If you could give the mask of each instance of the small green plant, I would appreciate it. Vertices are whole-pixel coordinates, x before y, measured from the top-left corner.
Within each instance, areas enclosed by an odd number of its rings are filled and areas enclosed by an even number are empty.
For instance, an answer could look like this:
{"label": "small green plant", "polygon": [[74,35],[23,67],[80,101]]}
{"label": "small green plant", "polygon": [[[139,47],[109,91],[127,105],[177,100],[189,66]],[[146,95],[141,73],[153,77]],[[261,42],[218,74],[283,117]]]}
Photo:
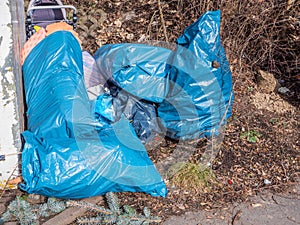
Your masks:
{"label": "small green plant", "polygon": [[274,124],[273,125],[277,123],[278,123],[279,119],[277,118],[271,118],[270,121],[270,123]]}
{"label": "small green plant", "polygon": [[250,130],[249,131],[241,133],[240,138],[246,138],[247,141],[251,143],[255,143],[259,140],[258,139],[261,135],[258,131]]}
{"label": "small green plant", "polygon": [[173,165],[169,170],[167,174],[168,177],[171,183],[177,186],[192,190],[201,191],[208,189],[215,179],[215,176],[211,169],[207,167],[204,168],[201,164],[197,163],[183,162],[182,163],[178,163]]}
{"label": "small green plant", "polygon": [[116,194],[110,192],[105,195],[108,205],[108,209],[100,206],[82,201],[68,201],[68,206],[74,206],[81,207],[94,212],[98,214],[97,216],[93,217],[82,217],[77,219],[77,224],[106,224],[127,225],[148,225],[151,223],[160,223],[161,221],[160,217],[155,217],[151,216],[150,210],[145,206],[143,210],[143,215],[138,214],[135,209],[128,205],[120,206],[120,202]]}

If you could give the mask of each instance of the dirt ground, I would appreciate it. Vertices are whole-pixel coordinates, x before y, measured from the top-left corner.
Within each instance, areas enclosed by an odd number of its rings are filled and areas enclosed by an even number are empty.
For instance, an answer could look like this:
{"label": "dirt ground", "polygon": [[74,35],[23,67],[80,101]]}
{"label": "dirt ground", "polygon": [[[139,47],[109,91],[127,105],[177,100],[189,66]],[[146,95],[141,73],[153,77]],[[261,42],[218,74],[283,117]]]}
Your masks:
{"label": "dirt ground", "polygon": [[210,211],[204,210],[193,212],[187,212],[180,216],[173,216],[166,220],[162,225],[223,225],[227,224],[236,225],[257,225],[261,224],[268,225],[295,225],[300,223],[300,213],[299,215],[300,207],[300,185],[298,185],[292,189],[290,193],[280,194],[278,193],[262,192],[257,195],[250,198],[246,201],[241,203],[235,203],[223,208],[211,210]]}
{"label": "dirt ground", "polygon": [[[165,225],[172,224],[294,224],[300,224],[299,177],[300,166],[299,133],[299,80],[296,74],[288,75],[280,73],[274,75],[281,85],[289,89],[287,93],[281,93],[276,90],[267,93],[257,80],[257,68],[248,66],[247,62],[242,62],[236,57],[237,53],[231,47],[230,40],[234,38],[225,30],[229,27],[224,21],[223,26],[222,36],[231,67],[233,77],[235,98],[233,108],[233,115],[229,120],[224,133],[224,139],[211,166],[215,178],[208,188],[191,189],[167,183],[169,193],[167,198],[154,198],[142,193],[118,193],[121,203],[130,205],[141,211],[144,206],[149,207],[153,214],[162,218]],[[71,4],[77,7],[79,19],[77,30],[83,43],[83,49],[93,53],[101,46],[108,43],[141,42],[153,40],[174,42],[186,27],[198,18],[204,11],[204,7],[194,1],[169,1],[161,2],[164,20],[160,17],[158,1],[149,1],[101,0],[95,1],[79,0],[65,0],[64,4]],[[178,146],[177,142],[160,138],[151,146],[146,147],[151,158],[155,162]],[[19,192],[8,192],[1,200],[0,213],[4,211],[8,203],[14,196],[24,194]],[[190,145],[195,146],[201,151],[204,145],[202,140],[198,140]],[[211,4],[206,9],[218,9],[218,4]],[[225,18],[228,9],[226,5],[222,5]],[[167,27],[166,34],[163,29],[162,20]]]}

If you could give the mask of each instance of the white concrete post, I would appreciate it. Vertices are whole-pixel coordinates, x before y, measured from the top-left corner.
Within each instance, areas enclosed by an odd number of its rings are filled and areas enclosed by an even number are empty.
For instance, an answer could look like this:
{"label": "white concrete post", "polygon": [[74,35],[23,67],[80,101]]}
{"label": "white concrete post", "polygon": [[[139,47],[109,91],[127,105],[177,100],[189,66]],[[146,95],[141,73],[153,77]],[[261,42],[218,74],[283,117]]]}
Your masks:
{"label": "white concrete post", "polygon": [[25,35],[24,34],[24,5],[23,0],[1,0],[0,3],[0,82],[0,189],[3,188],[7,179],[12,178],[19,175],[21,143],[21,137],[20,135],[24,128],[24,111],[21,70],[19,56],[20,49],[23,44]]}

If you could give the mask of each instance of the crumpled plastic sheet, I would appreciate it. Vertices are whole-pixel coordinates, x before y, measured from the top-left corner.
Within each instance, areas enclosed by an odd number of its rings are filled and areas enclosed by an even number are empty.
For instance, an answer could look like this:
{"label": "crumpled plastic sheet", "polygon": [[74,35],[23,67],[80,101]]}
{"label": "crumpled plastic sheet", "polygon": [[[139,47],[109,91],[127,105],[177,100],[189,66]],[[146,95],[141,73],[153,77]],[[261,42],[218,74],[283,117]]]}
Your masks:
{"label": "crumpled plastic sheet", "polygon": [[[139,114],[138,118],[133,118],[133,124],[138,137],[145,142],[151,140],[157,132],[162,133],[171,138],[184,140],[197,138],[205,136],[210,137],[218,134],[220,127],[226,123],[226,119],[231,115],[231,105],[233,100],[232,91],[232,78],[228,62],[220,38],[220,10],[206,13],[193,24],[185,30],[183,35],[179,37],[177,41],[178,45],[175,51],[160,47],[138,44],[114,44],[104,46],[97,51],[94,57],[100,71],[99,75],[109,81],[110,93],[113,97],[113,101],[115,121],[119,119],[125,108],[127,109],[126,117],[132,119],[132,115]],[[147,101],[141,105],[154,107],[157,113],[152,115],[153,108],[148,114],[146,108],[142,110],[140,114],[136,112],[138,102]],[[214,68],[212,64],[218,64],[219,68]]]}
{"label": "crumpled plastic sheet", "polygon": [[145,192],[155,196],[166,196],[167,192],[166,187],[160,175],[149,158],[145,149],[137,137],[130,123],[124,117],[114,124],[102,123],[96,123],[83,81],[81,50],[77,41],[70,32],[60,31],[50,35],[37,45],[26,59],[23,68],[23,72],[27,106],[28,130],[22,133],[25,141],[22,154],[22,174],[24,182],[19,187],[29,193],[33,193],[62,198],[83,198],[103,194],[109,191],[134,191]]}
{"label": "crumpled plastic sheet", "polygon": [[[166,196],[167,190],[162,178],[149,158],[141,141],[146,142],[152,139],[157,132],[175,139],[192,139],[217,134],[220,127],[224,125],[231,114],[231,107],[233,99],[231,74],[224,50],[221,44],[219,33],[220,25],[220,10],[206,13],[184,31],[183,35],[178,38],[176,50],[140,44],[123,44],[105,45],[98,50],[95,55],[98,77],[90,77],[88,87],[100,84],[101,90],[97,99],[90,101],[84,84],[82,64],[82,56],[79,45],[72,34],[64,31],[51,34],[35,47],[25,61],[23,71],[27,106],[28,130],[23,133],[25,142],[22,155],[22,170],[24,182],[20,187],[27,192],[64,198],[80,198],[103,194],[109,191],[141,191],[156,196]],[[212,66],[215,62],[220,65],[217,69]]]}

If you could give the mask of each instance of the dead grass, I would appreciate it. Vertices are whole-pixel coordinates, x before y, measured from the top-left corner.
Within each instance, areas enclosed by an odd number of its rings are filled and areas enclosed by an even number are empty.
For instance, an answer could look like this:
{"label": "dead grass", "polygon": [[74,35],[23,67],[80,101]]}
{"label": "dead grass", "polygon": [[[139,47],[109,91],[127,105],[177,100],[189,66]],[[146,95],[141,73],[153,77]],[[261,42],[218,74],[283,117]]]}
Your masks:
{"label": "dead grass", "polygon": [[173,165],[169,170],[167,175],[169,178],[171,184],[184,189],[189,190],[193,190],[197,192],[207,192],[207,191],[215,180],[215,176],[213,172],[210,168],[204,167],[200,164],[187,162],[182,162],[184,163],[178,163]]}

